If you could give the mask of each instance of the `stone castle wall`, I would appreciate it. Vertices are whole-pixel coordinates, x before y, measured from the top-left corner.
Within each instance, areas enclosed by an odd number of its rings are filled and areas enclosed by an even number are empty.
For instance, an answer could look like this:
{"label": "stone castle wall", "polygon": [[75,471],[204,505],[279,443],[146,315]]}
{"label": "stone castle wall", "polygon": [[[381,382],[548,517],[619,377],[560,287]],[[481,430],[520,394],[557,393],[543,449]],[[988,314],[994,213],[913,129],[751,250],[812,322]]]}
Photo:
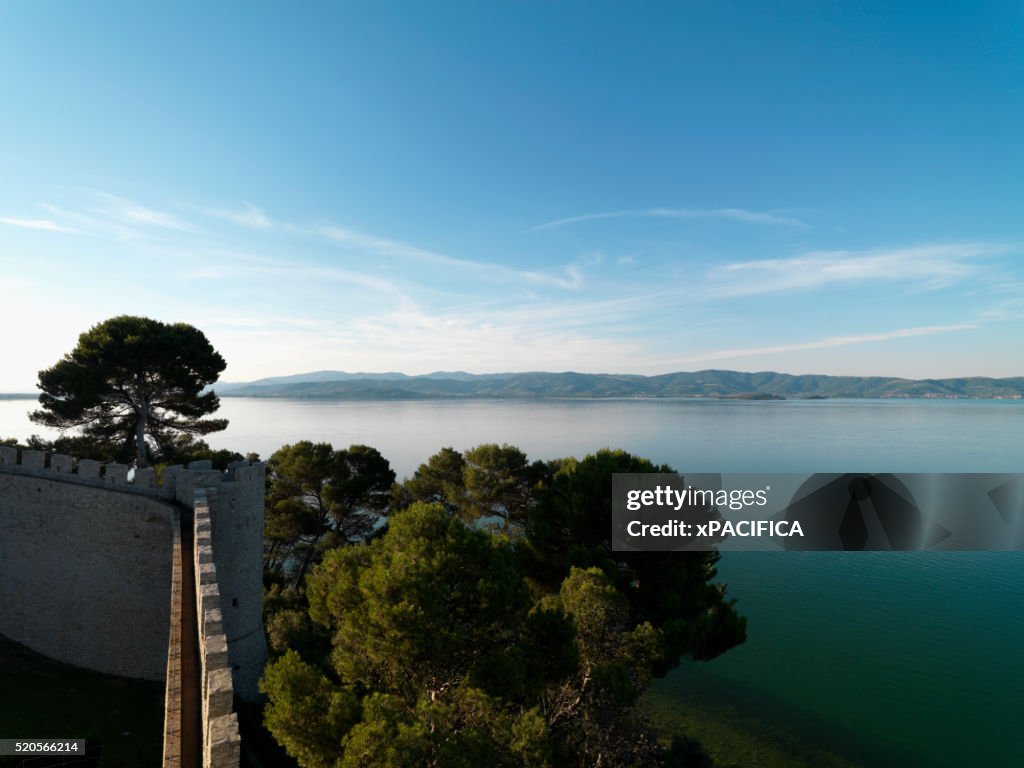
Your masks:
{"label": "stone castle wall", "polygon": [[241,464],[230,468],[234,481],[208,484],[209,475],[201,474],[204,483],[190,500],[186,483],[177,482],[182,502],[194,504],[197,547],[204,530],[199,524],[206,519],[219,597],[219,609],[235,691],[247,701],[258,698],[258,682],[267,659],[267,650],[262,622],[264,465]]}
{"label": "stone castle wall", "polygon": [[85,460],[73,461],[71,457],[0,446],[0,633],[55,659],[95,670],[153,680],[164,680],[167,674],[173,551],[176,504],[192,509],[198,499],[205,499],[227,652],[233,687],[242,698],[253,699],[266,657],[261,618],[264,466],[241,461],[224,472],[212,470],[208,461],[165,469],[159,486],[153,469],[138,469],[130,481],[127,466]]}
{"label": "stone castle wall", "polygon": [[126,492],[115,471],[103,479],[86,474],[83,483],[71,482],[61,463],[49,470],[39,464],[43,456],[27,452],[25,466],[11,465],[10,449],[0,452],[0,568],[0,633],[52,658],[102,672],[152,680],[164,679],[169,625],[173,507],[153,495]]}
{"label": "stone castle wall", "polygon": [[204,768],[238,768],[240,756],[240,739],[238,719],[234,711],[234,698],[235,688],[232,671],[232,658],[244,657],[244,653],[233,653],[226,634],[225,610],[229,608],[224,602],[216,559],[211,510],[218,494],[213,489],[195,489],[194,547],[193,552],[195,598],[199,645],[200,704],[203,752],[202,763]]}

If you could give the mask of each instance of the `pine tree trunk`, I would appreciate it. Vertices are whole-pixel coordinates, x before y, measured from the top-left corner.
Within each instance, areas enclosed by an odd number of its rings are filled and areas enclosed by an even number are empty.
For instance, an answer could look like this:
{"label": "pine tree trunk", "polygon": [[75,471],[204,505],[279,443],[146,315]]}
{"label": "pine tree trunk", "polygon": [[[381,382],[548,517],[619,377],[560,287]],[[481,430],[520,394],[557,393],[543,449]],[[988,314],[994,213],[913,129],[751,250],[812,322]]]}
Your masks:
{"label": "pine tree trunk", "polygon": [[148,412],[149,408],[148,399],[142,394],[137,417],[136,432],[137,467],[141,468],[147,466],[147,457],[145,437],[146,430],[148,423]]}

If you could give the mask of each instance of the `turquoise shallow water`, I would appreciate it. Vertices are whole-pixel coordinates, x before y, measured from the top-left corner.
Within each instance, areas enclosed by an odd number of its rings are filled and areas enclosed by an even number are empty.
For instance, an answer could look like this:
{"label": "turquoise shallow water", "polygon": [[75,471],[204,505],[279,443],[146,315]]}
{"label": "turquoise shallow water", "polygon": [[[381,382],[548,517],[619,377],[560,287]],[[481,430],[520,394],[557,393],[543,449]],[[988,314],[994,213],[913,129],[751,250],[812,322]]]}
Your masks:
{"label": "turquoise shallow water", "polygon": [[[720,575],[749,621],[749,642],[708,664],[681,669],[659,684],[668,690],[699,686],[727,695],[780,728],[830,743],[872,767],[1024,766],[1024,660],[1024,553],[727,553],[720,564]],[[1024,401],[967,401],[929,400],[732,402],[691,400],[398,402],[374,403],[225,399],[222,412],[232,423],[228,431],[213,438],[213,445],[268,455],[284,443],[304,439],[332,441],[337,447],[360,442],[378,447],[402,478],[443,445],[464,449],[485,442],[516,443],[536,459],[585,454],[603,446],[621,447],[686,472],[1024,472]],[[23,418],[32,402],[0,402],[0,436],[25,437],[36,429]]]}
{"label": "turquoise shallow water", "polygon": [[[732,553],[722,559],[719,572],[750,622],[748,642],[697,671],[744,683],[745,705],[770,712],[774,702],[791,707],[783,727],[819,740],[818,718],[835,726],[847,754],[873,756],[872,765],[881,765],[879,754],[899,755],[889,765],[951,766],[1024,766],[1024,741],[1019,734],[1024,715],[1024,664],[1020,659],[1024,622],[1024,553]],[[683,668],[664,684],[686,686],[691,671]]]}

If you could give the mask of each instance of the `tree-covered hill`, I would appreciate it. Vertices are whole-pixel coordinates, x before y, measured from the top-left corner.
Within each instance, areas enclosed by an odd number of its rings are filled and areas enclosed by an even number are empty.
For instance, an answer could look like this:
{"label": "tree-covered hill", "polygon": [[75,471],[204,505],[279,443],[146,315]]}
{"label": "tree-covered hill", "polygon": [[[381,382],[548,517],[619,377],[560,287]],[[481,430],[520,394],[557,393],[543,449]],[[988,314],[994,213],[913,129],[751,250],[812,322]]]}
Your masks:
{"label": "tree-covered hill", "polygon": [[538,372],[473,375],[462,372],[439,372],[423,375],[352,373],[326,371],[241,383],[218,384],[214,387],[221,396],[278,397],[368,400],[392,400],[458,398],[530,398],[703,397],[770,396],[790,398],[879,398],[922,397],[957,398],[1024,398],[1024,377],[997,379],[985,377],[916,380],[903,378],[781,374],[774,372],[741,372],[721,370],[707,370],[649,376],[566,372],[556,373]]}

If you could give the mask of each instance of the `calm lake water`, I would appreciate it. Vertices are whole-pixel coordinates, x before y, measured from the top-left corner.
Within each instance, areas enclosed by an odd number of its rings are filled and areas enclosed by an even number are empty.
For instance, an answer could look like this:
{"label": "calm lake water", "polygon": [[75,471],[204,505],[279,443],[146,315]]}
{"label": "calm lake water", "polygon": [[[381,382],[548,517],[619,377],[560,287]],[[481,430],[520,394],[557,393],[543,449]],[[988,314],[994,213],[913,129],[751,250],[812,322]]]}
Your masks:
{"label": "calm lake water", "polygon": [[[840,742],[845,751],[873,766],[1024,766],[1024,660],[1024,553],[728,553],[720,563],[720,575],[749,621],[747,643],[711,663],[683,668],[659,684],[661,691],[717,689],[793,733]],[[533,458],[583,455],[605,446],[623,448],[685,472],[1024,472],[1024,401],[883,400],[746,402],[686,400],[326,402],[224,398],[222,412],[232,425],[211,441],[215,446],[268,455],[285,443],[305,439],[331,442],[338,447],[361,442],[378,448],[402,478],[444,445],[465,449],[487,441],[517,444]],[[0,401],[0,436],[23,438],[39,430],[24,419],[32,401]]]}

